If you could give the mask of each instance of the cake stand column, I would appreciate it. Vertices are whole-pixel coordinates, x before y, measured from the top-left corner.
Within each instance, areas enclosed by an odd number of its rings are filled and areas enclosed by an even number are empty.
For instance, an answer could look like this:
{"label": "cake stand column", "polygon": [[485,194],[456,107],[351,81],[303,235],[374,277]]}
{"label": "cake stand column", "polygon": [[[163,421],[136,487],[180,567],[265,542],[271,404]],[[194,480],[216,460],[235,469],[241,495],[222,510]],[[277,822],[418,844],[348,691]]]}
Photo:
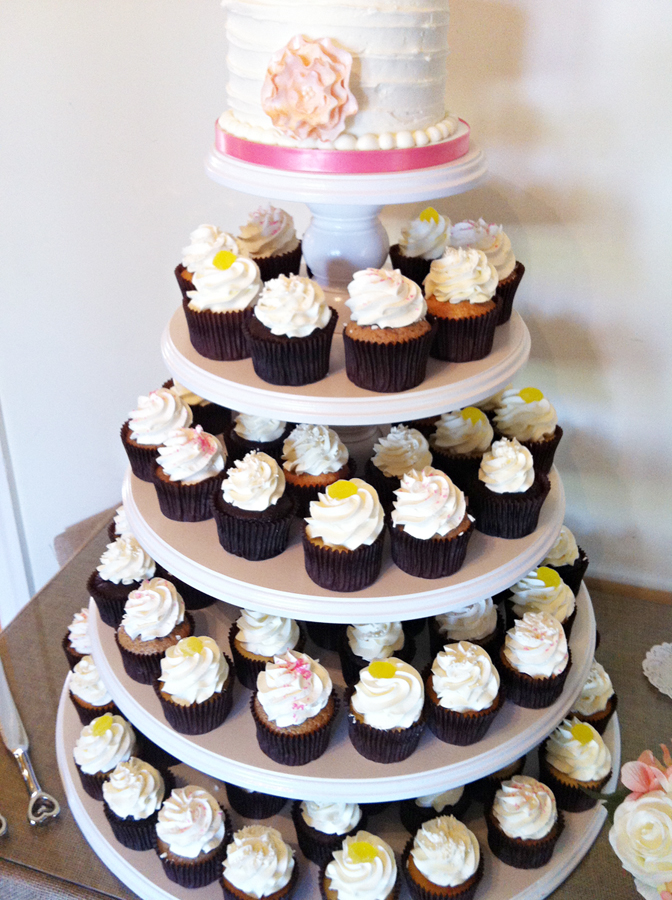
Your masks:
{"label": "cake stand column", "polygon": [[383,205],[348,205],[308,202],[313,217],[302,239],[302,253],[315,279],[321,286],[336,289],[345,289],[352,279],[353,273],[368,267],[381,268],[389,252],[389,242],[387,234],[379,218]]}

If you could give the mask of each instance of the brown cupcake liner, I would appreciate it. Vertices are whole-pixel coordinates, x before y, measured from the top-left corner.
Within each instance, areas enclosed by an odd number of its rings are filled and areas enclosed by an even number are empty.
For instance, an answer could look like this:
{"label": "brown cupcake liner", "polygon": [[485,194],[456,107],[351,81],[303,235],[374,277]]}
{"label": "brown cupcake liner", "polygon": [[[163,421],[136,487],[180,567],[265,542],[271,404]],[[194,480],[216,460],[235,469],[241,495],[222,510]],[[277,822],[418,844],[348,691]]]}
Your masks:
{"label": "brown cupcake liner", "polygon": [[76,664],[82,660],[85,654],[80,654],[71,647],[69,631],[68,633],[67,631],[62,641],[62,646],[68,662],[69,667],[72,671]]}
{"label": "brown cupcake liner", "polygon": [[250,793],[237,786],[227,782],[226,788],[229,804],[233,810],[243,817],[257,820],[269,818],[279,813],[287,802],[286,798],[254,791]]}
{"label": "brown cupcake liner", "polygon": [[389,764],[402,761],[410,757],[417,748],[421,737],[425,729],[426,722],[424,712],[418,721],[407,728],[385,730],[374,728],[357,719],[351,709],[348,716],[349,736],[356,751],[366,758],[378,763]]}
{"label": "brown cupcake liner", "polygon": [[145,735],[138,731],[134,725],[138,747],[137,756],[161,771],[165,775],[169,767],[180,765],[181,761],[163,748],[153,742]]}
{"label": "brown cupcake liner", "polygon": [[579,547],[579,555],[577,559],[574,563],[560,566],[554,566],[547,563],[544,564],[556,570],[562,579],[571,589],[575,597],[577,596],[586,571],[589,563],[588,557],[583,550]]}
{"label": "brown cupcake liner", "polygon": [[306,622],[305,625],[308,635],[315,644],[322,649],[333,650],[337,650],[340,642],[341,635],[344,630],[345,626],[338,623],[316,622]]}
{"label": "brown cupcake liner", "polygon": [[563,430],[560,425],[556,425],[555,432],[553,436],[548,440],[534,441],[521,441],[520,443],[529,450],[533,458],[535,472],[549,473],[552,467],[556,451],[559,443],[563,435]]}
{"label": "brown cupcake liner", "polygon": [[437,322],[437,326],[430,355],[437,359],[453,362],[464,362],[482,359],[488,355],[492,349],[498,314],[498,304],[486,313],[464,319],[453,319],[438,317],[428,313],[428,320]]}
{"label": "brown cupcake liner", "polygon": [[275,506],[256,514],[243,515],[244,511],[239,510],[224,501],[220,490],[212,497],[211,506],[212,514],[215,520],[220,545],[229,553],[248,560],[260,560],[272,558],[282,553],[286,548],[293,519],[293,501],[288,495],[283,495]]}
{"label": "brown cupcake liner", "polygon": [[274,440],[266,442],[250,441],[239,436],[236,432],[233,421],[224,436],[228,454],[227,458],[232,464],[236,460],[244,458],[248,453],[256,450],[267,454],[277,461],[282,466],[282,454],[284,442],[295,426],[293,423],[287,423],[282,435]]}
{"label": "brown cupcake liner", "polygon": [[83,772],[79,765],[75,763],[76,768],[79,774],[82,786],[86,793],[95,800],[103,801],[102,786],[109,776],[111,771],[105,772],[99,772],[91,774]]}
{"label": "brown cupcake liner", "polygon": [[555,846],[564,828],[564,817],[559,810],[556,821],[549,833],[540,839],[530,839],[512,838],[505,834],[495,819],[491,808],[486,808],[485,815],[488,832],[488,845],[495,856],[507,865],[521,869],[535,869],[546,865],[551,859]]}
{"label": "brown cupcake liner", "polygon": [[121,427],[120,432],[121,440],[128,457],[132,472],[138,478],[147,482],[152,482],[153,474],[154,469],[158,455],[158,450],[156,446],[149,446],[143,447],[131,442],[130,437],[131,432],[129,422],[125,421]]}
{"label": "brown cupcake liner", "polygon": [[519,285],[525,272],[525,266],[518,260],[513,270],[507,278],[499,282],[496,291],[499,313],[497,326],[508,322],[511,316],[514,298]]}
{"label": "brown cupcake liner", "polygon": [[[319,881],[320,893],[322,900],[333,900],[334,893],[329,897],[326,870],[329,861],[319,869]],[[398,900],[401,891],[402,877],[398,869],[395,883],[390,893],[383,900]]]}
{"label": "brown cupcake liner", "polygon": [[[268,895],[264,895],[264,900],[284,900],[292,895],[298,882],[299,874],[299,865],[296,856],[294,858],[294,867],[288,883],[282,888]],[[237,888],[226,880],[225,874],[220,877],[220,884],[222,888],[225,900],[251,900],[251,896]]]}
{"label": "brown cupcake liner", "polygon": [[116,629],[119,625],[123,616],[126,601],[130,592],[140,587],[140,582],[133,582],[129,585],[115,584],[101,578],[98,572],[94,570],[87,581],[87,590],[96,603],[100,617],[104,623]]}
{"label": "brown cupcake liner", "polygon": [[186,888],[194,888],[204,887],[218,880],[221,876],[222,866],[226,853],[227,846],[230,841],[232,832],[230,819],[227,811],[222,807],[225,826],[225,834],[221,843],[207,854],[201,854],[194,859],[179,858],[175,855],[165,855],[166,846],[158,839],[155,848],[161,861],[165,874],[169,880]]}
{"label": "brown cupcake liner", "polygon": [[483,454],[472,456],[465,454],[452,455],[432,446],[432,465],[443,472],[467,495],[471,494],[471,486],[477,478]]}
{"label": "brown cupcake liner", "polygon": [[479,854],[479,862],[475,873],[462,884],[453,887],[433,885],[429,879],[423,878],[423,885],[414,879],[409,869],[410,857],[414,842],[414,836],[407,843],[402,854],[402,869],[408,890],[413,900],[473,900],[476,890],[482,879],[484,870],[484,860],[482,850]]}
{"label": "brown cupcake liner", "polygon": [[470,784],[469,789],[473,798],[483,803],[486,807],[492,805],[496,791],[501,787],[503,781],[508,780],[517,775],[522,774],[526,761],[526,755],[517,760],[514,770],[504,776],[500,776],[496,773],[492,773]]}
{"label": "brown cupcake liner", "polygon": [[581,721],[592,725],[599,734],[603,735],[606,730],[608,724],[617,708],[618,702],[617,696],[614,692],[607,702],[605,709],[589,715],[585,715],[574,710],[570,713]]}
{"label": "brown cupcake liner", "polygon": [[244,324],[243,328],[248,344],[255,372],[259,378],[270,384],[295,386],[315,383],[325,378],[329,370],[329,358],[332,339],[338,317],[337,312],[331,307],[331,317],[325,328],[318,328],[305,337],[291,337],[274,335],[255,316],[251,316]]}
{"label": "brown cupcake liner", "polygon": [[300,240],[296,249],[285,253],[263,258],[252,258],[258,267],[260,272],[261,280],[265,282],[283,275],[288,277],[299,274],[302,252]]}
{"label": "brown cupcake liner", "polygon": [[345,332],[343,336],[345,355],[346,375],[351,382],[361,388],[379,393],[397,393],[409,390],[421,384],[425,380],[427,363],[436,328],[432,326],[426,333],[406,341],[384,343],[362,340],[355,340]]}
{"label": "brown cupcake liner", "polygon": [[251,697],[250,706],[255,724],[259,746],[263,753],[276,762],[289,766],[297,766],[304,765],[320,757],[326,750],[329,742],[332,726],[338,712],[340,701],[337,694],[332,690],[329,702],[333,700],[333,711],[328,720],[318,727],[301,732],[281,731],[271,730],[260,717],[256,708],[256,694]]}
{"label": "brown cupcake liner", "polygon": [[312,581],[325,589],[338,592],[351,592],[361,590],[374,583],[380,572],[382,561],[382,553],[385,530],[384,528],[371,545],[362,545],[354,550],[341,550],[324,545],[319,547],[309,539],[304,531],[303,538],[304,558],[306,571]]}
{"label": "brown cupcake liner", "polygon": [[188,302],[187,291],[194,289],[192,279],[183,277],[185,272],[187,271],[183,264],[179,263],[176,267],[174,271],[175,276],[182,295],[182,298]]}
{"label": "brown cupcake liner", "polygon": [[398,269],[406,277],[422,288],[425,279],[430,271],[432,260],[427,260],[420,257],[407,257],[401,251],[400,245],[397,243],[390,247],[389,253],[393,269]]}
{"label": "brown cupcake liner", "polygon": [[223,686],[222,690],[216,692],[204,701],[184,706],[176,703],[164,696],[161,682],[155,681],[153,686],[161,704],[165,718],[174,730],[181,734],[194,735],[202,734],[212,731],[221,725],[230,713],[233,702],[233,690],[235,678],[233,665],[230,659],[225,655],[229,668],[229,675]]}
{"label": "brown cupcake liner", "polygon": [[549,707],[561,696],[567,676],[572,664],[571,650],[568,650],[568,662],[563,672],[557,675],[546,678],[542,677],[534,677],[518,671],[513,668],[504,655],[504,647],[499,654],[498,668],[507,699],[516,704],[525,708],[538,709]]}
{"label": "brown cupcake liner", "polygon": [[411,575],[427,579],[433,579],[451,576],[461,568],[465,561],[469,540],[474,529],[474,523],[470,521],[467,529],[453,537],[436,537],[425,540],[418,539],[406,533],[404,529],[390,523],[391,555],[394,562],[401,570]]}
{"label": "brown cupcake liner", "polygon": [[427,692],[428,697],[426,707],[427,723],[429,728],[436,737],[445,743],[458,746],[467,746],[478,742],[483,739],[503,705],[503,692],[501,688],[491,706],[484,710],[459,712],[442,707],[428,696],[434,693],[428,683]]}
{"label": "brown cupcake liner", "polygon": [[121,715],[113,700],[101,706],[94,706],[83,701],[70,690],[69,695],[74,707],[83,726],[89,725],[94,719],[105,714],[116,715]]}
{"label": "brown cupcake liner", "polygon": [[367,813],[362,808],[360,821],[350,830],[341,834],[326,834],[308,825],[302,815],[300,807],[301,801],[296,800],[292,803],[291,814],[299,846],[305,857],[319,866],[326,866],[331,860],[334,852],[341,849],[342,844],[346,837],[356,834],[360,830],[366,830],[367,824]]}
{"label": "brown cupcake liner", "polygon": [[425,617],[414,619],[408,619],[403,622],[404,631],[407,637],[417,637],[423,630],[427,621]]}
{"label": "brown cupcake liner", "polygon": [[[103,811],[117,841],[129,849],[143,851],[155,849],[156,845],[156,824],[158,820],[158,809],[147,818],[137,820],[131,817],[121,818],[110,808],[107,802],[103,798]],[[172,772],[162,770],[165,786],[164,798],[169,795],[176,783]]]}
{"label": "brown cupcake liner", "polygon": [[475,512],[476,528],[484,534],[507,539],[515,539],[523,537],[531,533],[536,529],[541,508],[550,490],[550,481],[545,474],[537,472],[533,484],[526,492],[498,494],[489,490],[481,480],[474,481],[470,498]]}
{"label": "brown cupcake liner", "polygon": [[583,812],[594,808],[598,803],[597,799],[588,795],[582,788],[595,792],[600,792],[610,779],[612,773],[611,769],[603,779],[587,782],[580,782],[550,766],[546,759],[545,750],[546,744],[544,743],[539,753],[540,780],[550,788],[555,796],[557,807],[568,812]]}
{"label": "brown cupcake liner", "polygon": [[394,500],[396,499],[394,491],[400,487],[401,479],[395,476],[387,476],[374,464],[372,459],[368,459],[365,464],[364,479],[366,482],[373,486],[377,493],[382,506],[388,516],[392,509]]}
{"label": "brown cupcake liner", "polygon": [[414,835],[425,823],[439,816],[451,815],[461,820],[470,804],[470,786],[466,786],[458,801],[452,805],[446,805],[439,813],[431,806],[427,808],[417,806],[413,798],[406,799],[399,802],[399,813],[402,824],[410,834]]}
{"label": "brown cupcake liner", "polygon": [[[161,661],[165,653],[165,649],[152,653],[136,653],[124,647],[118,640],[118,630],[115,634],[115,641],[120,652],[121,657],[125,672],[133,680],[139,683],[150,685],[161,675]],[[194,619],[189,613],[185,612],[186,629],[182,629],[182,637],[187,637],[194,633]],[[180,638],[174,637],[170,644],[177,643]]]}
{"label": "brown cupcake liner", "polygon": [[223,472],[195,484],[185,484],[181,482],[165,481],[158,476],[158,465],[153,472],[152,479],[161,511],[164,516],[174,521],[187,522],[201,522],[212,518],[210,500],[214,493],[218,491],[224,476]]}
{"label": "brown cupcake liner", "polygon": [[[343,677],[347,685],[354,686],[359,680],[361,670],[365,668],[371,663],[367,660],[354,654],[349,644],[346,632],[344,628],[339,644],[338,649]],[[404,646],[399,650],[392,652],[394,657],[410,663],[416,654],[416,645],[415,640],[405,634]]]}
{"label": "brown cupcake liner", "polygon": [[[505,635],[505,626],[503,618],[498,613],[497,618],[497,623],[495,629],[491,634],[479,639],[468,638],[469,642],[474,644],[485,650],[491,657],[493,661],[497,659],[501,647],[504,641]],[[456,642],[456,640],[440,632],[435,617],[430,617],[429,622],[430,648],[430,654],[433,659],[443,648],[447,644]]]}
{"label": "brown cupcake liner", "polygon": [[183,298],[183,308],[192,345],[201,356],[216,361],[230,361],[248,358],[250,354],[244,331],[245,324],[253,315],[252,306],[240,311],[214,312],[207,310],[198,311],[189,308],[189,298]]}
{"label": "brown cupcake liner", "polygon": [[[236,674],[239,682],[252,691],[257,691],[257,676],[265,670],[267,659],[253,659],[241,653],[236,644],[235,640],[238,630],[235,621],[230,628],[228,638]],[[294,650],[302,653],[305,643],[305,633],[300,628],[300,636]],[[272,661],[272,657],[266,658]]]}

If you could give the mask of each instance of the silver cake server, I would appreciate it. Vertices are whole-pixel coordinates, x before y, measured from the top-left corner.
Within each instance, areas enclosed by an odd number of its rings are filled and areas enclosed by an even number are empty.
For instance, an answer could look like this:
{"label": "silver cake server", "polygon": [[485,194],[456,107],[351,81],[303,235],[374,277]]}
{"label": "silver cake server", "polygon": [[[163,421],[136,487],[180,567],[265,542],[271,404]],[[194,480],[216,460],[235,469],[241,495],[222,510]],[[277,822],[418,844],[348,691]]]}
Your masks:
{"label": "silver cake server", "polygon": [[0,658],[0,734],[5,744],[15,759],[30,795],[27,816],[30,825],[42,824],[57,816],[60,811],[59,803],[55,798],[41,789],[34,772],[28,753],[29,744],[28,737],[11,694],[2,663]]}

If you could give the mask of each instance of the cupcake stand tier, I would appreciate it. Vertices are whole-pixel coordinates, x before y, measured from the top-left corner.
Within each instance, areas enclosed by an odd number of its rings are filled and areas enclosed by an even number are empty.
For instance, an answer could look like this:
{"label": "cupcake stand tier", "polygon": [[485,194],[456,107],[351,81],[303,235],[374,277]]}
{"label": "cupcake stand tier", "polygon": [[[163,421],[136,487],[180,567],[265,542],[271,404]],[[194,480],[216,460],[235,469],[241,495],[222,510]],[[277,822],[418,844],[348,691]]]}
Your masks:
{"label": "cupcake stand tier", "polygon": [[[168,880],[155,853],[128,850],[115,840],[100,803],[89,797],[82,789],[71,753],[79,730],[79,721],[68,697],[68,685],[66,680],[59,706],[56,735],[58,765],[70,808],[82,832],[94,851],[120,880],[144,900],[222,900],[221,888],[217,883],[197,890],[183,889]],[[607,813],[601,807],[579,814],[566,814],[566,827],[549,864],[538,870],[518,870],[500,863],[490,852],[487,846],[485,823],[478,805],[472,805],[465,821],[478,837],[484,856],[484,877],[476,895],[483,900],[541,900],[552,892],[578,864],[598,834]],[[305,860],[298,849],[287,805],[279,815],[265,822],[278,828],[296,851],[301,876],[295,895],[296,900],[316,900],[319,896],[317,867]],[[387,840],[398,854],[409,837],[399,822],[396,808],[389,808],[370,819],[370,828]],[[227,806],[224,786],[181,765],[174,771],[186,783],[195,782],[209,790]],[[612,752],[614,773],[620,766],[620,747],[618,721],[615,716],[604,737]],[[231,813],[235,829],[251,822]],[[614,776],[607,790],[614,790],[617,780]],[[408,893],[402,888],[402,900],[408,900]]]}
{"label": "cupcake stand tier", "polygon": [[[577,601],[577,615],[570,641],[572,662],[563,693],[552,706],[542,710],[528,710],[507,701],[484,738],[469,747],[458,747],[441,742],[427,729],[417,750],[404,762],[387,765],[375,763],[359,755],[349,740],[343,703],[326,754],[306,766],[288,767],[275,763],[260,751],[249,706],[251,691],[236,683],[233,710],[221,727],[207,734],[194,737],[177,734],[166,722],[153,687],[139,684],[126,676],[112,629],[101,622],[94,601],[90,602],[89,616],[94,659],[106,686],[122,713],[153,741],[193,767],[212,776],[270,794],[303,799],[375,802],[421,796],[468,783],[511,763],[540,743],[568,712],[586,680],[594,653],[595,627],[593,612],[587,591],[583,586]],[[194,613],[197,634],[209,634],[222,647],[227,647],[230,625],[238,616],[238,610],[222,603]],[[337,654],[322,650],[309,643],[306,651],[326,664],[338,692],[343,695],[343,683]]]}

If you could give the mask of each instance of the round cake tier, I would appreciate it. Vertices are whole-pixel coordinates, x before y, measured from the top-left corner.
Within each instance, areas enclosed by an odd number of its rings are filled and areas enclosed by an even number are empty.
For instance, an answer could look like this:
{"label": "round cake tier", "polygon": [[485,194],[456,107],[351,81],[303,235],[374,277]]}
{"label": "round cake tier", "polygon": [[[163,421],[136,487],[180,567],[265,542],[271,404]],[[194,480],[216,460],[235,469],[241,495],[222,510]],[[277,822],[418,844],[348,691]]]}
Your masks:
{"label": "round cake tier", "polygon": [[[286,767],[271,760],[260,750],[249,705],[252,692],[236,683],[233,710],[225,722],[212,732],[195,737],[179,734],[167,724],[158,698],[152,686],[138,684],[126,675],[115,639],[115,631],[101,622],[94,600],[89,605],[89,619],[94,659],[105,685],[122,713],[154,742],[198,770],[248,788],[276,795],[303,799],[328,800],[338,796],[342,801],[375,802],[421,796],[465,784],[508,765],[539,744],[568,712],[586,680],[593,659],[595,639],[594,617],[588,592],[583,586],[577,599],[577,615],[570,638],[572,662],[562,695],[552,706],[541,710],[528,710],[506,701],[483,740],[464,748],[440,742],[427,728],[416,751],[404,762],[386,765],[373,762],[358,754],[348,738],[347,716],[341,708],[327,751],[320,758],[302,767]],[[228,648],[229,628],[239,613],[224,603],[193,613],[196,623],[195,634],[210,635],[223,648]],[[344,686],[337,653],[316,648],[310,641],[306,651],[325,664],[337,688]],[[416,664],[424,668],[422,656]]]}
{"label": "round cake tier", "polygon": [[[167,879],[157,855],[153,851],[139,852],[126,849],[116,841],[103,812],[102,804],[92,799],[83,791],[72,756],[72,750],[81,726],[69,699],[66,679],[59,706],[56,737],[58,766],[70,809],[85,838],[104,864],[129,888],[144,900],[221,900],[222,892],[218,883],[196,890],[182,889]],[[541,900],[552,892],[578,864],[598,834],[606,817],[606,810],[600,805],[586,813],[564,813],[566,825],[549,864],[540,869],[515,869],[498,861],[488,848],[485,824],[480,805],[473,804],[464,820],[480,841],[484,858],[484,876],[476,896],[493,900]],[[314,900],[319,896],[318,871],[314,864],[307,862],[297,847],[288,804],[280,814],[263,822],[279,829],[296,851],[300,877],[294,900]],[[396,809],[390,807],[369,819],[369,829],[384,838],[397,853],[401,852],[409,836],[400,823]],[[176,768],[176,774],[187,783],[195,783],[210,791],[229,807],[222,784],[184,766]],[[620,739],[617,717],[613,717],[604,737],[612,753],[614,774],[620,770]],[[236,829],[253,822],[232,812],[231,816]],[[614,791],[617,781],[616,773],[605,790]],[[401,900],[408,900],[409,895],[403,886]]]}
{"label": "round cake tier", "polygon": [[565,498],[561,479],[554,468],[551,473],[551,490],[542,508],[537,529],[524,539],[508,540],[487,536],[476,530],[470,540],[465,563],[455,575],[446,578],[424,579],[409,575],[393,564],[386,541],[381,575],[368,589],[351,593],[334,593],[320,587],[310,579],[305,569],[301,538],[302,520],[294,521],[288,547],[282,554],[269,560],[251,561],[229,554],[220,545],[214,520],[197,523],[182,523],[167,518],[161,513],[153,484],[135,478],[129,468],[123,486],[124,507],[132,530],[143,548],[172,574],[214,597],[245,607],[311,621],[355,623],[409,619],[438,614],[497,593],[509,587],[543,560],[559,533],[564,518]]}
{"label": "round cake tier", "polygon": [[216,362],[204,358],[192,347],[183,311],[181,307],[173,316],[162,336],[161,349],[167,368],[175,379],[199,395],[220,405],[253,414],[295,422],[334,425],[369,425],[424,418],[468,405],[500,391],[529,359],[530,337],[526,325],[515,311],[510,321],[496,329],[493,350],[485,359],[467,363],[446,363],[430,358],[425,381],[418,387],[399,394],[379,394],[356,387],[346,376],[342,334],[335,334],[332,344],[329,375],[319,382],[299,387],[275,386],[263,381],[255,374],[251,360]]}

